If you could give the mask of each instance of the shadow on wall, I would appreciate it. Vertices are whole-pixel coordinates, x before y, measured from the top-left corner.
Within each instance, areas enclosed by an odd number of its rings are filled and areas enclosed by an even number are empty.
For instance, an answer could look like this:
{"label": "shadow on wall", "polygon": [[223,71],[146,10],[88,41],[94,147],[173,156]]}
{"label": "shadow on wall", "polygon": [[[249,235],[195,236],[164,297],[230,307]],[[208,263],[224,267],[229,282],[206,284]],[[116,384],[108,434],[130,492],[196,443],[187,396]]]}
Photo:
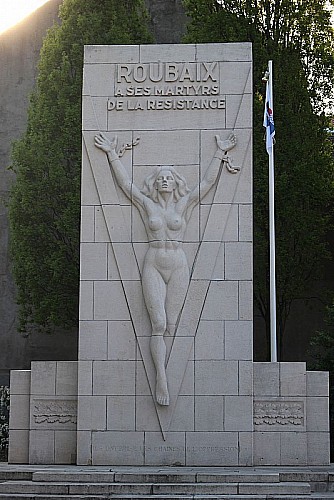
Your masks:
{"label": "shadow on wall", "polygon": [[163,44],[170,43],[180,43],[182,37],[185,33],[187,20],[184,9],[182,5],[182,0],[145,0],[151,19],[152,32],[153,32],[155,43]]}

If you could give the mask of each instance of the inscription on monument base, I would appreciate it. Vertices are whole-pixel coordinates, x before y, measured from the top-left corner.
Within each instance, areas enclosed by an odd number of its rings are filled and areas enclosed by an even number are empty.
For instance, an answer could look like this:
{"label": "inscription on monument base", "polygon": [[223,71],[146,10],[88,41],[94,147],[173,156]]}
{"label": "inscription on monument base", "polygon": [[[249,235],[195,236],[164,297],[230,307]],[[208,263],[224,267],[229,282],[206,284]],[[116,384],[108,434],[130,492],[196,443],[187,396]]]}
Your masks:
{"label": "inscription on monument base", "polygon": [[215,453],[219,453],[234,452],[238,450],[238,446],[170,446],[166,445],[154,446],[146,446],[124,445],[111,445],[107,444],[105,447],[105,450],[111,452],[120,452],[118,453],[127,452],[152,452],[158,453],[181,452],[202,453],[206,454]]}

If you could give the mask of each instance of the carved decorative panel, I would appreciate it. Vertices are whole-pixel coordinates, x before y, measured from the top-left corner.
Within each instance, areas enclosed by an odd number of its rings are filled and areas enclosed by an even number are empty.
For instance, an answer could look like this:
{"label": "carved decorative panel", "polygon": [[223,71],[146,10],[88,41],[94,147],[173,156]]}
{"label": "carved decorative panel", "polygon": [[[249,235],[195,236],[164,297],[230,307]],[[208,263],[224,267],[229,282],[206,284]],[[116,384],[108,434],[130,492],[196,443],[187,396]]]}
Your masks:
{"label": "carved decorative panel", "polygon": [[254,426],[260,426],[264,425],[275,426],[275,425],[282,426],[290,425],[297,426],[304,426],[304,403],[301,401],[254,401]]}
{"label": "carved decorative panel", "polygon": [[53,424],[76,424],[77,420],[77,400],[42,400],[35,400],[33,407],[33,416],[35,424],[40,424],[44,423]]}

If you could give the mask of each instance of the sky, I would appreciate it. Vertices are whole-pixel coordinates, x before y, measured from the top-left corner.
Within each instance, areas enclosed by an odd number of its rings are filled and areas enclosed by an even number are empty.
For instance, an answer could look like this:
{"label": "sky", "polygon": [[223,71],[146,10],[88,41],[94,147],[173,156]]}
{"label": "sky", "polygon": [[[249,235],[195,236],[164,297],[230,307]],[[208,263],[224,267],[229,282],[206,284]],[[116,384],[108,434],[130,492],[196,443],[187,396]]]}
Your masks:
{"label": "sky", "polygon": [[[50,0],[0,0],[0,33],[15,25],[38,8]],[[333,25],[334,23],[334,9],[333,11]]]}
{"label": "sky", "polygon": [[48,0],[0,0],[0,33],[13,26],[20,21],[47,2]]}

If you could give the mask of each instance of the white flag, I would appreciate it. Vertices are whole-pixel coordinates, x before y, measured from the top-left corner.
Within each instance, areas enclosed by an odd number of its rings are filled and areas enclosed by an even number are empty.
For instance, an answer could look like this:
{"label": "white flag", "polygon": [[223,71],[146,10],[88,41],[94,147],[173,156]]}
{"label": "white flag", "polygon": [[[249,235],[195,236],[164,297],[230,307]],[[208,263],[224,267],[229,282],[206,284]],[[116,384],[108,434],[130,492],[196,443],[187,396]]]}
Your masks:
{"label": "white flag", "polygon": [[[266,94],[264,114],[264,118],[263,125],[266,129],[266,147],[268,154],[271,154],[273,145],[274,143],[275,131],[273,113],[272,98],[270,88],[270,79],[266,84]],[[269,79],[272,78],[269,74]]]}

